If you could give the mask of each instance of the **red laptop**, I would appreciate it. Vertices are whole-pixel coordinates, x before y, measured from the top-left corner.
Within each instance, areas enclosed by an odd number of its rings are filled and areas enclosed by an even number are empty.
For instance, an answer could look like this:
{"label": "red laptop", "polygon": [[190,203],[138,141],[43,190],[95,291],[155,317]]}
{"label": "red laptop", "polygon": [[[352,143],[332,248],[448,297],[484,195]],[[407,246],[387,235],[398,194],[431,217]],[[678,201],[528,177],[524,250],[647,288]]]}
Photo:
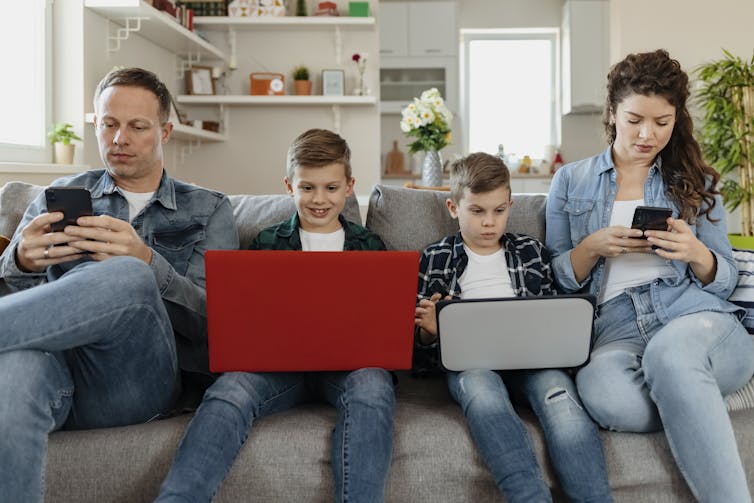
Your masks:
{"label": "red laptop", "polygon": [[419,259],[418,252],[394,251],[307,252],[295,251],[226,251],[212,250],[205,253],[208,328],[210,369],[214,372],[237,371],[305,371],[350,370],[367,367],[379,367],[387,369],[407,369],[411,367],[414,319]]}

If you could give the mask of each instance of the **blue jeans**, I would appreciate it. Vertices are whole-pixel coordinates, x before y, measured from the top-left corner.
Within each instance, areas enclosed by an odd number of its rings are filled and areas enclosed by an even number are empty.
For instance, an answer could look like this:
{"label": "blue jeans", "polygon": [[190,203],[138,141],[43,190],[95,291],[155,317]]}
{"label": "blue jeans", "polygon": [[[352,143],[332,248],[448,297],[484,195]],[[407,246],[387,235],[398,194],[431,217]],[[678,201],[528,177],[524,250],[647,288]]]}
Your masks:
{"label": "blue jeans", "polygon": [[663,326],[653,311],[648,286],[631,288],[600,306],[595,324],[595,342],[590,361],[577,375],[577,385],[584,404],[594,419],[605,428],[618,431],[645,432],[664,429],[670,448],[679,468],[695,497],[701,502],[750,502],[751,498],[723,396],[743,386],[754,374],[754,341],[732,314],[705,311],[678,317]]}
{"label": "blue jeans", "polygon": [[0,490],[7,501],[35,502],[43,499],[43,479],[48,433],[61,428],[76,429],[115,426],[143,422],[169,410],[180,388],[174,337],[169,318],[149,266],[134,258],[113,258],[102,262],[86,262],[72,269],[56,281],[4,296],[0,300],[0,443]]}
{"label": "blue jeans", "polygon": [[448,373],[448,383],[451,394],[463,409],[473,439],[485,462],[493,474],[499,488],[510,503],[551,501],[551,494],[545,483],[528,434],[512,405],[506,385],[511,389],[511,393],[528,401],[542,425],[551,461],[564,492],[574,502],[612,502],[607,475],[606,463],[597,427],[581,406],[573,380],[564,370],[548,370],[497,372],[486,370],[474,370]]}
{"label": "blue jeans", "polygon": [[223,374],[207,391],[201,404],[185,433],[157,501],[162,502],[209,502],[217,491],[249,434],[256,419],[291,408],[295,405],[323,399],[337,408],[338,416],[332,443],[332,464],[337,501],[382,502],[392,454],[392,431],[395,396],[390,372],[377,368],[366,368],[351,372],[291,373],[253,373],[235,372]]}

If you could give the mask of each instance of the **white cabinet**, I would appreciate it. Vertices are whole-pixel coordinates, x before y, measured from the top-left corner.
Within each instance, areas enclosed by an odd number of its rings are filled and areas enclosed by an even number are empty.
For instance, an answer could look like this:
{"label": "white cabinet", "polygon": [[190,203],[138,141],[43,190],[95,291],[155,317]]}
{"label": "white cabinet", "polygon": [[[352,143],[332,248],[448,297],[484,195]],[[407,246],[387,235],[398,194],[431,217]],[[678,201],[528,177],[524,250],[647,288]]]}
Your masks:
{"label": "white cabinet", "polygon": [[608,5],[607,0],[566,0],[563,6],[562,43],[563,87],[562,92],[563,114],[594,113],[603,110],[605,97],[606,76],[609,66]]}
{"label": "white cabinet", "polygon": [[541,176],[531,175],[527,177],[523,176],[515,176],[511,177],[511,191],[513,194],[520,193],[542,193],[547,194],[549,192],[552,181],[552,177],[548,176]]}
{"label": "white cabinet", "polygon": [[455,23],[455,3],[448,1],[422,2],[381,2],[379,23],[380,31],[380,56],[386,57],[456,56],[458,40]]}
{"label": "white cabinet", "polygon": [[379,32],[380,56],[406,56],[408,53],[408,9],[406,3],[388,3],[384,2],[380,4]]}

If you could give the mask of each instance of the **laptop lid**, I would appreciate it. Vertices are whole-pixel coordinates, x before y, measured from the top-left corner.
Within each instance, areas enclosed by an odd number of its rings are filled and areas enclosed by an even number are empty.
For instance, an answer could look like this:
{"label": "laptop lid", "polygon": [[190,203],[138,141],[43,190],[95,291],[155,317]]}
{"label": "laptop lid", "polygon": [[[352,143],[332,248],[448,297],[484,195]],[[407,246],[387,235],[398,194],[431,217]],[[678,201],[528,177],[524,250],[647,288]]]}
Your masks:
{"label": "laptop lid", "polygon": [[491,369],[498,370],[573,367],[583,364],[589,355],[595,306],[593,297],[586,295],[562,295],[541,297],[521,297],[440,301],[437,305],[437,322],[441,362],[446,369],[456,371],[472,369]]}
{"label": "laptop lid", "polygon": [[407,369],[411,367],[414,320],[419,259],[418,252],[392,251],[303,252],[299,251],[215,251],[205,253],[209,353],[210,369],[214,372],[237,371],[305,371],[350,370],[367,367],[379,367],[389,369]]}

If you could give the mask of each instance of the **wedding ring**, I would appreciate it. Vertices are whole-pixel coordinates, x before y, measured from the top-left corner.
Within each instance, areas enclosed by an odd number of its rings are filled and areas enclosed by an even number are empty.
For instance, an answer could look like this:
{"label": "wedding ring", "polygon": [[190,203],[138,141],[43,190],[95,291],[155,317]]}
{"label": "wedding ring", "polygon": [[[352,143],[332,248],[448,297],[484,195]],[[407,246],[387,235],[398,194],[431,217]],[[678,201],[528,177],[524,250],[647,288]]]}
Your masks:
{"label": "wedding ring", "polygon": [[622,247],[621,251],[622,252],[620,253],[625,255],[627,253],[627,249],[624,247]]}
{"label": "wedding ring", "polygon": [[45,259],[49,259],[49,248],[45,248],[44,253],[44,257]]}

